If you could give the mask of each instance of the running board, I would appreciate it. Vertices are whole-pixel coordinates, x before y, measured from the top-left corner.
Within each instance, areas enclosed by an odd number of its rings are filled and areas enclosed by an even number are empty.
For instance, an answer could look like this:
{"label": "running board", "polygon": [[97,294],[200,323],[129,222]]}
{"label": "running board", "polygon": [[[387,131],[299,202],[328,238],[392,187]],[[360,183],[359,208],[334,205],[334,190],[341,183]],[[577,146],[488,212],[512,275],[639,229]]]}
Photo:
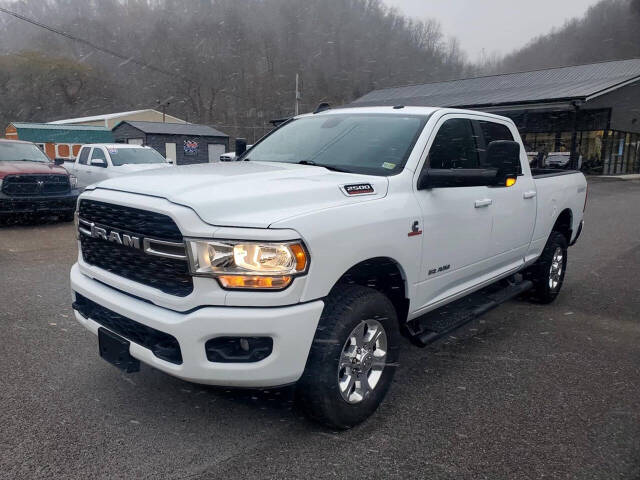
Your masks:
{"label": "running board", "polygon": [[505,280],[497,282],[449,304],[441,307],[413,320],[407,325],[412,341],[417,345],[423,347],[439,339],[505,302],[527,291],[533,287],[532,281],[524,280],[518,275],[516,280]]}

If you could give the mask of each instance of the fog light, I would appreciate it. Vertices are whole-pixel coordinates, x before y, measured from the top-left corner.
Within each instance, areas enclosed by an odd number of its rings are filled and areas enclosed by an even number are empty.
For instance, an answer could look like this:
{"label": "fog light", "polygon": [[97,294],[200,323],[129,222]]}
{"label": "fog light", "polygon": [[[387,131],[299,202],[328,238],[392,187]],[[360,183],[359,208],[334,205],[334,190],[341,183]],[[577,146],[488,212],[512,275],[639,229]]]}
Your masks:
{"label": "fog light", "polygon": [[205,342],[205,348],[207,359],[212,362],[225,363],[249,363],[261,361],[266,358],[272,353],[273,347],[273,339],[270,337],[216,337]]}

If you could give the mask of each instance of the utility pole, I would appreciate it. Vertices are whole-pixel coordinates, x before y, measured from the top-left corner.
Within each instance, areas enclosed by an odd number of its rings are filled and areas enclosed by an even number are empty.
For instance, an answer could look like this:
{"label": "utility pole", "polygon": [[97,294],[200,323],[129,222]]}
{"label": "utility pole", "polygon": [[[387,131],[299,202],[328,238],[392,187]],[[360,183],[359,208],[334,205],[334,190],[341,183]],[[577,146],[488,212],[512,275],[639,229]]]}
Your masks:
{"label": "utility pole", "polygon": [[295,106],[294,113],[295,111],[295,116],[299,115],[299,104],[302,97],[301,95],[300,86],[301,88],[300,82],[299,75],[300,74],[296,73],[295,80]]}
{"label": "utility pole", "polygon": [[157,102],[158,106],[161,108],[162,112],[162,123],[165,123],[166,119],[166,110],[167,106],[169,106],[171,101],[174,97],[172,96],[162,101],[158,99]]}

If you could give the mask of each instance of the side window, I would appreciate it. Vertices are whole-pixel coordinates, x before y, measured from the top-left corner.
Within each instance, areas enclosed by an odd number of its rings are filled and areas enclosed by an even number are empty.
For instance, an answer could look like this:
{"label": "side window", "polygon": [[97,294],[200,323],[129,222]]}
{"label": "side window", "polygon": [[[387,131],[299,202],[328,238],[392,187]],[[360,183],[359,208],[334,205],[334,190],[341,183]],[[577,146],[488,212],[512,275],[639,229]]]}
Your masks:
{"label": "side window", "polygon": [[456,118],[445,121],[440,128],[437,133],[428,155],[429,168],[434,169],[474,169],[479,168],[479,158],[476,138],[473,132],[472,124],[469,119]]}
{"label": "side window", "polygon": [[84,147],[80,153],[79,160],[79,164],[86,165],[87,163],[90,150],[90,148],[86,147]]}
{"label": "side window", "polygon": [[91,157],[91,161],[97,160],[101,160],[105,161],[103,167],[107,167],[107,160],[105,155],[101,148],[94,148]]}
{"label": "side window", "polygon": [[513,141],[514,139],[512,134],[508,127],[502,124],[488,121],[478,121],[479,124],[483,133],[484,139],[487,146],[491,141],[502,140],[506,140]]}

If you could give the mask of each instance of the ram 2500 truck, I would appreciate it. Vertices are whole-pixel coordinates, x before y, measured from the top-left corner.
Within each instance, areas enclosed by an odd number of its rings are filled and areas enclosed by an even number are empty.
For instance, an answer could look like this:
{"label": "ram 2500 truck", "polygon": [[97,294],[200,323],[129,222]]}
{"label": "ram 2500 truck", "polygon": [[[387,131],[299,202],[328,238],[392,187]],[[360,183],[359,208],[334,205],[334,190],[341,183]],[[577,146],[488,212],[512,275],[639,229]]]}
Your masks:
{"label": "ram 2500 truck", "polygon": [[29,215],[55,215],[65,221],[72,221],[74,216],[78,194],[76,187],[76,178],[68,173],[65,169],[53,163],[35,144],[26,141],[0,139],[0,222],[10,217]]}
{"label": "ram 2500 truck", "polygon": [[74,161],[67,161],[63,164],[66,169],[77,177],[79,189],[83,189],[90,184],[136,172],[172,166],[167,160],[154,149],[147,146],[124,144],[87,144],[82,147]]}
{"label": "ram 2500 truck", "polygon": [[[241,387],[272,387],[296,383],[298,403],[312,418],[335,428],[350,428],[373,413],[387,392],[399,361],[402,334],[419,344],[428,343],[496,304],[523,292],[540,302],[552,302],[560,291],[566,271],[568,246],[575,242],[581,230],[587,191],[586,179],[580,172],[531,171],[517,128],[510,119],[483,113],[449,109],[399,106],[336,109],[293,118],[255,144],[237,162],[197,165],[152,171],[107,181],[88,188],[80,197],[77,217],[79,256],[70,273],[76,319],[98,337],[100,356],[127,371],[138,371],[141,362],[190,382]],[[456,307],[464,297],[475,305],[471,312]]]}

